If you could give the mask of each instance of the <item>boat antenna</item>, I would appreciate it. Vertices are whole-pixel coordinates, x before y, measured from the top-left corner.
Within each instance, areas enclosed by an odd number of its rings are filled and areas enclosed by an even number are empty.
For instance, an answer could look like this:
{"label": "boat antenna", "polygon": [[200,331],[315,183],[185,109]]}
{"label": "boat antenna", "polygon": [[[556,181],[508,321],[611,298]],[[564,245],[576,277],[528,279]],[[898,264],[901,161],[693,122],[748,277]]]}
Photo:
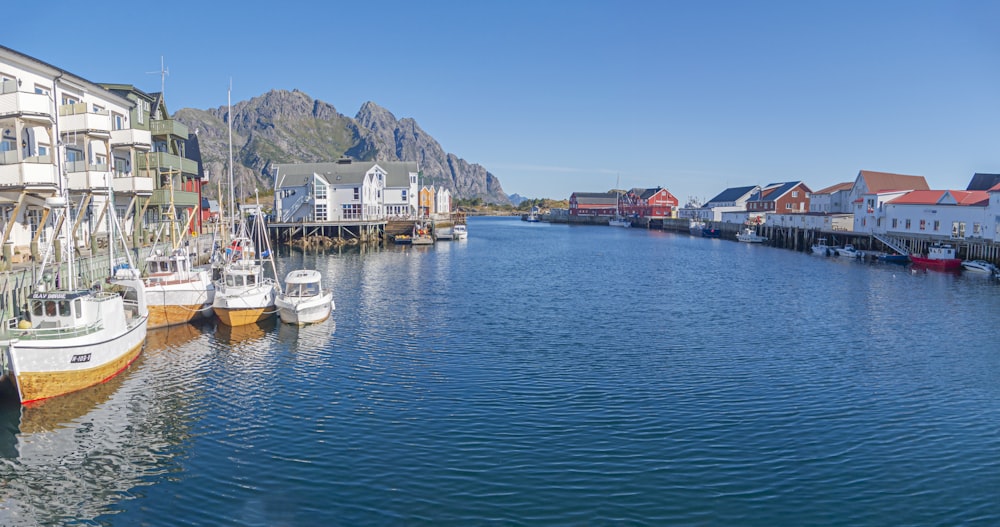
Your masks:
{"label": "boat antenna", "polygon": [[231,93],[232,81],[230,78],[230,84],[227,93],[228,114],[227,112],[228,130],[229,168],[228,174],[230,211],[230,232],[235,233],[236,224],[235,207],[235,197],[233,171],[233,151],[232,128],[232,116]]}

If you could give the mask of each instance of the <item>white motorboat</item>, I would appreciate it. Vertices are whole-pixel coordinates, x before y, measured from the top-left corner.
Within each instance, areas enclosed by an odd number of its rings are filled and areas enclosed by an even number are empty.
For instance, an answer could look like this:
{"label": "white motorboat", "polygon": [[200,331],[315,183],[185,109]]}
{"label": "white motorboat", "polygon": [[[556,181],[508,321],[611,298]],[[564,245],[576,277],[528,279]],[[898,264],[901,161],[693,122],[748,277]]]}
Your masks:
{"label": "white motorboat", "polygon": [[851,244],[845,244],[844,246],[836,249],[836,253],[838,256],[842,256],[850,258],[863,258],[865,255],[863,251],[858,250]]}
{"label": "white motorboat", "polygon": [[468,239],[468,234],[467,225],[463,224],[458,224],[453,227],[452,231],[453,235],[453,239],[458,240]]}
{"label": "white motorboat", "polygon": [[834,254],[835,248],[828,245],[826,238],[819,238],[816,243],[811,246],[811,250],[813,254],[825,256],[830,256]]}
{"label": "white motorboat", "polygon": [[757,234],[754,228],[750,226],[748,226],[737,234],[737,240],[741,242],[752,243],[762,243],[767,241],[767,237]]}
{"label": "white motorboat", "polygon": [[298,325],[302,325],[323,322],[330,316],[335,307],[332,291],[323,289],[321,273],[314,270],[296,270],[286,274],[284,291],[276,298],[275,303],[281,320],[286,323]]}
{"label": "white motorboat", "polygon": [[985,260],[964,260],[961,264],[962,269],[969,272],[995,275],[999,272],[997,266]]}

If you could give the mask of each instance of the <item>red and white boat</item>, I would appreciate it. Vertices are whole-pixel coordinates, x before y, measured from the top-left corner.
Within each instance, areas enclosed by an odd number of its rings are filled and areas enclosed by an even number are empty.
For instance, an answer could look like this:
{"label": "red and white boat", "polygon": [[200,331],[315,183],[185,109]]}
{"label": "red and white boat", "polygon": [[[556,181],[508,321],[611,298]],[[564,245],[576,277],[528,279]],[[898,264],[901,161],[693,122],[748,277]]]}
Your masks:
{"label": "red and white boat", "polygon": [[932,244],[923,255],[910,254],[910,259],[914,265],[933,270],[944,271],[957,271],[961,269],[962,265],[962,260],[957,258],[955,248],[949,244]]}

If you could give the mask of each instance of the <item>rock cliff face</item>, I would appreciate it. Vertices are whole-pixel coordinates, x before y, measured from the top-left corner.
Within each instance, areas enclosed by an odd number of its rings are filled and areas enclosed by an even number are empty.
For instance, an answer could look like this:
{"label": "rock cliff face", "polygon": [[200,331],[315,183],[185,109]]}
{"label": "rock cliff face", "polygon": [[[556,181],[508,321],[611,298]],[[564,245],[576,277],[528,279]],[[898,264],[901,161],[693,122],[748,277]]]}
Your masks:
{"label": "rock cliff face", "polygon": [[[470,163],[446,151],[411,118],[397,120],[392,113],[372,102],[365,103],[353,119],[340,114],[331,104],[316,100],[301,92],[276,90],[232,105],[234,176],[238,195],[251,195],[254,188],[273,189],[273,164],[281,163],[330,162],[345,154],[357,160],[416,161],[422,172],[422,184],[432,184],[450,189],[454,198],[479,198],[487,202],[505,204],[510,202],[498,179],[480,165]],[[198,134],[203,163],[214,190],[219,181],[227,181],[229,152],[227,120],[229,111],[227,106],[209,110],[181,109],[173,116]]]}

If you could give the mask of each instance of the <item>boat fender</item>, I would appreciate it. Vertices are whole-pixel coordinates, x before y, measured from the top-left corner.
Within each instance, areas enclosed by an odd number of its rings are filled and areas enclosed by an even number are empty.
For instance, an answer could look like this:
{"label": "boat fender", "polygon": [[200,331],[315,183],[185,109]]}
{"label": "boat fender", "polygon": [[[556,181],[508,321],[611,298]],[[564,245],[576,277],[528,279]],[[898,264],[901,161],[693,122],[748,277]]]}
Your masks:
{"label": "boat fender", "polygon": [[32,325],[30,321],[22,319],[18,323],[18,329],[24,330],[29,329],[33,326]]}

